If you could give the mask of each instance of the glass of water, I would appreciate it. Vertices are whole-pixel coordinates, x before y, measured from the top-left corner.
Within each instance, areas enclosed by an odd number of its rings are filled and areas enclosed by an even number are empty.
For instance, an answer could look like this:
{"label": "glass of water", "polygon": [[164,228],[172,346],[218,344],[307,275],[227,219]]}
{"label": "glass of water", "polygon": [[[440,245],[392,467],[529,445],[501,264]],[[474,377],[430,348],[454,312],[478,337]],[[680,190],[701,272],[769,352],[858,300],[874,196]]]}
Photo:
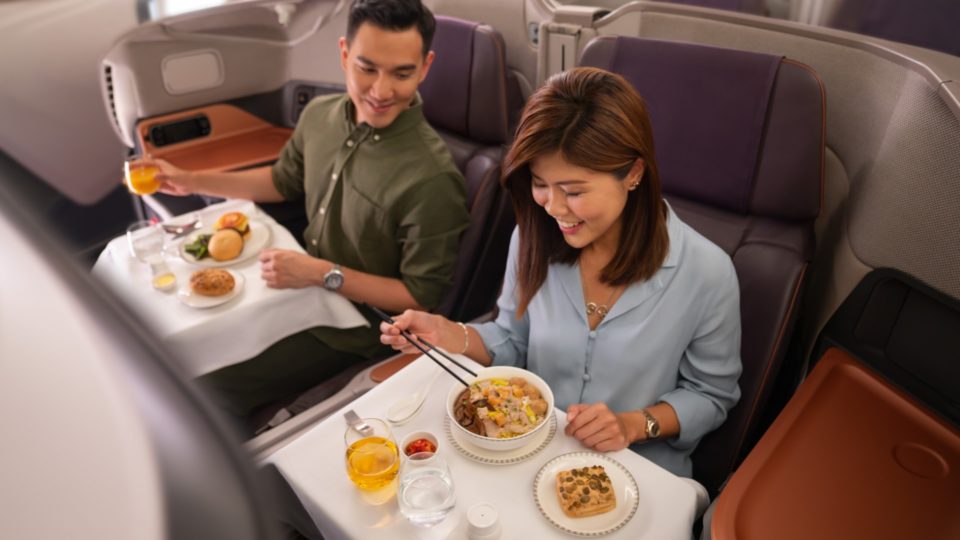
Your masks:
{"label": "glass of water", "polygon": [[163,259],[164,235],[161,227],[156,224],[144,220],[133,223],[127,229],[127,238],[131,254],[137,259],[152,266],[161,263]]}
{"label": "glass of water", "polygon": [[400,468],[398,498],[399,510],[412,524],[423,527],[431,527],[441,522],[454,509],[456,502],[453,483],[449,469],[442,457],[434,453],[425,452],[413,454],[405,459]]}

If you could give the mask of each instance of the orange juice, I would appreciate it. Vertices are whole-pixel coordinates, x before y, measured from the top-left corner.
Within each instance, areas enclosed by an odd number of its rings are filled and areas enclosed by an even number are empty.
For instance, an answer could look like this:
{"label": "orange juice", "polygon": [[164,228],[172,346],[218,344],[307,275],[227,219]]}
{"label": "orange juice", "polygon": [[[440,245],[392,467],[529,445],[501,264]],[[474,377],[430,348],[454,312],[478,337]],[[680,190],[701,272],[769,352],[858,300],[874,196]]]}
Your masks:
{"label": "orange juice", "polygon": [[346,451],[346,466],[348,475],[353,483],[363,490],[376,490],[386,486],[395,478],[399,469],[399,455],[397,446],[392,440],[381,437],[368,437],[358,440],[349,446]]}
{"label": "orange juice", "polygon": [[160,181],[156,180],[156,175],[159,171],[158,167],[150,165],[134,164],[128,164],[126,171],[127,184],[130,191],[135,194],[140,195],[146,195],[155,193],[160,188]]}

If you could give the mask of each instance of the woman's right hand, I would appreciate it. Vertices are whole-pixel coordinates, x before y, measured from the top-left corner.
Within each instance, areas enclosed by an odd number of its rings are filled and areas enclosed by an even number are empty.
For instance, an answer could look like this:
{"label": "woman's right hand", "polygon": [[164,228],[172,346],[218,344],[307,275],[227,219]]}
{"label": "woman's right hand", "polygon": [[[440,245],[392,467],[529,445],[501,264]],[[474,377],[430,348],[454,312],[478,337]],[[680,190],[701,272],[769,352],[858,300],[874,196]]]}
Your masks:
{"label": "woman's right hand", "polygon": [[392,317],[396,323],[392,325],[383,321],[380,325],[381,336],[380,341],[384,344],[389,345],[394,349],[404,353],[420,353],[418,349],[409,343],[401,334],[400,329],[406,330],[415,336],[425,339],[433,345],[446,349],[445,341],[449,341],[448,327],[456,325],[440,315],[436,315],[425,312],[408,309],[398,316]]}

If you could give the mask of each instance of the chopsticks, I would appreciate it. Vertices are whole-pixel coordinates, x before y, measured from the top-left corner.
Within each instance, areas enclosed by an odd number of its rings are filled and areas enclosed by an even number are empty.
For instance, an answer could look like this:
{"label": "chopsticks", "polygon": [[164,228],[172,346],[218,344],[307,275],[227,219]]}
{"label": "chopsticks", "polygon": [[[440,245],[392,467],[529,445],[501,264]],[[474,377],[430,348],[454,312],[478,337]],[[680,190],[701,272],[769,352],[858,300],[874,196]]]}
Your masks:
{"label": "chopsticks", "polygon": [[[404,329],[400,329],[401,334],[409,343],[413,345],[425,355],[455,378],[466,387],[470,387],[468,383],[455,373],[446,365],[430,354],[430,351],[436,352],[466,372],[476,377],[476,373],[425,340],[414,336]],[[396,324],[394,320],[386,313],[374,306],[365,304],[370,309],[382,320],[392,325]],[[426,346],[429,350],[425,349],[420,343]]]}

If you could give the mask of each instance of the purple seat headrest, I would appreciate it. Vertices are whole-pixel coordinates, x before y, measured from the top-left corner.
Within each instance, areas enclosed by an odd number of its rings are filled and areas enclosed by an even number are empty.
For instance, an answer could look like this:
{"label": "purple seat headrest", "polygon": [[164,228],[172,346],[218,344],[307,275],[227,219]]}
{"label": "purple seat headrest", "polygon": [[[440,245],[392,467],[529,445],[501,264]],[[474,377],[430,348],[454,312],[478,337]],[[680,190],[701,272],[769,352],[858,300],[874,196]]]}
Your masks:
{"label": "purple seat headrest", "polygon": [[[799,95],[790,75],[784,89],[777,79],[784,61],[781,56],[692,44],[623,37],[602,38],[590,42],[580,62],[621,74],[635,86],[647,104],[653,128],[656,153],[664,189],[669,194],[741,214],[755,213],[793,219],[812,219],[819,210],[823,139],[822,99],[817,79],[802,71],[808,80],[800,80]],[[776,104],[787,112],[773,113]]]}

